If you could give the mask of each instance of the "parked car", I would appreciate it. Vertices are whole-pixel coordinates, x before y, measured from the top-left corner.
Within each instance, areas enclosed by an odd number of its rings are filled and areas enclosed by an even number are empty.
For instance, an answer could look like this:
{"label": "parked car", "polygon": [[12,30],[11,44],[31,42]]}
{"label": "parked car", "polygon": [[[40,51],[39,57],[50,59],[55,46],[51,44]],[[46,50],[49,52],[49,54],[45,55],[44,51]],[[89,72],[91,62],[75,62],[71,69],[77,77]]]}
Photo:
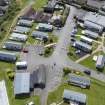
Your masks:
{"label": "parked car", "polygon": [[74,42],[76,40],[73,38],[71,38],[71,41]]}
{"label": "parked car", "polygon": [[25,47],[22,51],[25,53],[28,53],[28,49],[26,48]]}
{"label": "parked car", "polygon": [[91,75],[91,71],[89,70],[84,70],[84,73],[88,75]]}
{"label": "parked car", "polygon": [[33,101],[26,104],[27,105],[35,105]]}

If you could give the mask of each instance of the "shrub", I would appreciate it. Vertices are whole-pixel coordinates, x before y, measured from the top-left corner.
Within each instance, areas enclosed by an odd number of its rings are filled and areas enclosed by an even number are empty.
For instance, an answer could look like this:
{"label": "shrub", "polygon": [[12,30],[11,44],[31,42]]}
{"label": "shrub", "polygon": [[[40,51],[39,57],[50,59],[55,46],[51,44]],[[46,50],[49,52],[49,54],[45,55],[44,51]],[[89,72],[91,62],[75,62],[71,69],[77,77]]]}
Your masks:
{"label": "shrub", "polygon": [[67,74],[71,73],[71,71],[69,67],[64,67],[63,69],[64,75],[68,75]]}

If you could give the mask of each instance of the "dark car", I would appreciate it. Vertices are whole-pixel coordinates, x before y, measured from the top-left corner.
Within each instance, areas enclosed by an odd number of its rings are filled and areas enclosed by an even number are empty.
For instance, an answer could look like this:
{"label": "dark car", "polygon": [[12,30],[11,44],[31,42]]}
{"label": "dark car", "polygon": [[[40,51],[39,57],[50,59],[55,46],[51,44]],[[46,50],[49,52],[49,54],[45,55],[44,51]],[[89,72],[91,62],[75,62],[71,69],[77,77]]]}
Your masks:
{"label": "dark car", "polygon": [[89,70],[85,70],[84,73],[88,75],[91,75],[91,71]]}
{"label": "dark car", "polygon": [[26,48],[25,47],[22,51],[25,53],[28,53],[28,49]]}
{"label": "dark car", "polygon": [[74,42],[76,40],[73,38],[71,38],[71,41]]}

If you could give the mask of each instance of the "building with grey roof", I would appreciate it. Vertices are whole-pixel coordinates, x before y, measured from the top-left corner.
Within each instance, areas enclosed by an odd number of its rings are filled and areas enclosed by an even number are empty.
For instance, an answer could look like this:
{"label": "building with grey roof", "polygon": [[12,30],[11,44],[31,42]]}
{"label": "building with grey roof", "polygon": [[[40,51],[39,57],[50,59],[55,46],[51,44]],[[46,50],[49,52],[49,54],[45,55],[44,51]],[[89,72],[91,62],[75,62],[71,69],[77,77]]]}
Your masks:
{"label": "building with grey roof", "polygon": [[27,34],[30,30],[30,28],[21,26],[16,26],[13,31],[14,32],[18,33]]}
{"label": "building with grey roof", "polygon": [[23,44],[19,42],[10,41],[6,41],[8,42],[5,42],[3,48],[7,49],[8,50],[17,51],[21,51],[23,47]]}
{"label": "building with grey roof", "polygon": [[105,68],[104,67],[104,65],[105,59],[103,55],[99,55],[96,62],[96,68],[101,69]]}
{"label": "building with grey roof", "polygon": [[27,35],[18,33],[12,33],[9,38],[9,39],[14,41],[25,42],[27,39],[28,38]]}
{"label": "building with grey roof", "polygon": [[87,98],[86,95],[81,93],[70,90],[65,89],[63,93],[63,100],[66,102],[70,102],[68,103],[73,102],[74,102],[78,104],[79,105],[86,105]]}
{"label": "building with grey roof", "polygon": [[16,61],[17,57],[15,53],[8,52],[4,51],[0,51],[0,61],[13,62],[14,63]]}
{"label": "building with grey roof", "polygon": [[21,19],[17,21],[19,22],[17,24],[21,26],[31,27],[33,23],[33,20]]}
{"label": "building with grey roof", "polygon": [[33,31],[32,34],[33,39],[34,38],[38,38],[42,40],[45,38],[48,39],[48,33],[37,31]]}
{"label": "building with grey roof", "polygon": [[89,28],[90,27],[92,28],[90,29],[95,29],[99,32],[101,33],[103,30],[104,28],[105,30],[105,20],[104,22],[105,18],[105,17],[101,15],[91,12],[88,12],[84,17],[83,21],[84,19],[84,23],[85,27]]}
{"label": "building with grey roof", "polygon": [[0,81],[0,105],[9,105],[8,95],[7,94],[6,85],[4,80]]}
{"label": "building with grey roof", "polygon": [[30,81],[31,84],[30,87],[32,91],[34,88],[43,88],[41,89],[45,88],[46,84],[46,69],[45,65],[42,64],[37,67],[39,68],[35,68],[37,69],[31,74],[31,80],[30,78],[31,83]]}
{"label": "building with grey roof", "polygon": [[83,76],[79,76],[74,74],[69,74],[69,76],[68,83],[71,84],[78,86],[82,88],[90,88],[90,80],[87,78]]}
{"label": "building with grey roof", "polygon": [[53,26],[49,24],[43,23],[39,23],[36,28],[36,30],[41,31],[49,32],[53,31]]}
{"label": "building with grey roof", "polygon": [[81,33],[88,37],[94,39],[98,39],[99,35],[98,33],[88,30],[84,30],[84,33]]}
{"label": "building with grey roof", "polygon": [[14,83],[14,93],[16,98],[25,97],[30,95],[30,73],[26,72],[22,73],[17,73],[15,74]]}
{"label": "building with grey roof", "polygon": [[77,41],[77,39],[74,43],[74,47],[76,47],[76,48],[88,53],[92,52],[92,46],[80,41]]}

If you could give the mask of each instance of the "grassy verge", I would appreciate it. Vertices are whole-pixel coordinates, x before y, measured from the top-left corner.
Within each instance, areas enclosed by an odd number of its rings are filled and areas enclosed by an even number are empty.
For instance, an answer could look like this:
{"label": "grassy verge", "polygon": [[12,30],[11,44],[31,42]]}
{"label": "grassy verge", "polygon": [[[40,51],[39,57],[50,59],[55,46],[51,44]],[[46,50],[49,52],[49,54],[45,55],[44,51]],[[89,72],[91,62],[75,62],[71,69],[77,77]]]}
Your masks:
{"label": "grassy verge", "polygon": [[[100,54],[103,54],[103,52],[98,52],[90,56],[84,60],[79,63],[89,68],[97,71],[96,67],[96,63],[97,62],[93,61],[93,56],[96,55],[96,56]],[[105,73],[105,67],[102,72]]]}
{"label": "grassy verge", "polygon": [[[57,103],[61,102],[62,101],[62,97],[64,89],[72,90],[75,91],[80,92],[86,94],[87,98],[87,105],[100,105],[101,102],[101,105],[104,105],[105,103],[105,99],[104,101],[105,96],[104,92],[105,94],[105,84],[99,81],[92,79],[91,80],[91,85],[90,89],[82,89],[78,87],[66,84],[65,82],[65,84],[61,84],[54,92],[49,93],[47,104],[48,105],[49,105],[54,102]],[[62,103],[64,104],[60,104],[63,105],[68,105],[70,104]]]}

